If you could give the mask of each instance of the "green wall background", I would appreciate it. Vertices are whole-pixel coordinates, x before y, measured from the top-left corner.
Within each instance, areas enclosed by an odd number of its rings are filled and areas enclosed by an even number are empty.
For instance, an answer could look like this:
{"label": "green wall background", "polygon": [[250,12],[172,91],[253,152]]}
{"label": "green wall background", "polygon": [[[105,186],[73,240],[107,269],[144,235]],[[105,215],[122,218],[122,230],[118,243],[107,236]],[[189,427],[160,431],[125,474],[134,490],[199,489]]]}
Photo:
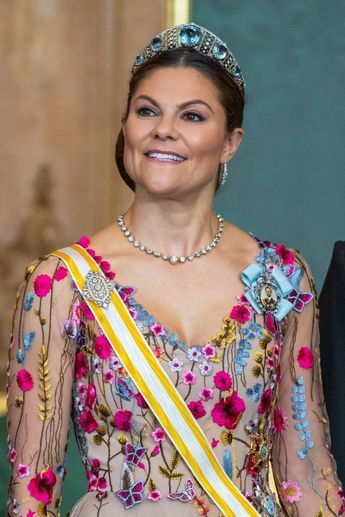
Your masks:
{"label": "green wall background", "polygon": [[[322,286],[335,240],[345,240],[345,188],[344,165],[345,161],[344,130],[344,106],[345,4],[344,0],[260,0],[256,1],[222,0],[193,0],[191,19],[213,31],[228,43],[243,70],[247,85],[247,104],[245,118],[245,138],[237,155],[230,165],[228,183],[217,196],[216,207],[225,217],[245,230],[254,232],[262,238],[276,241],[300,249],[312,267],[319,291]],[[86,489],[85,477],[73,434],[71,433],[67,464],[67,478],[64,485],[62,511],[62,517]],[[0,514],[5,515],[6,490],[8,471],[7,460],[0,463]],[[0,421],[1,457],[6,457],[5,423],[3,417]]]}
{"label": "green wall background", "polygon": [[216,207],[224,217],[245,230],[253,232],[264,239],[273,240],[301,250],[311,267],[320,292],[330,260],[334,242],[345,239],[345,181],[344,108],[345,2],[341,0],[258,0],[254,1],[224,0],[193,0],[191,20],[206,27],[224,40],[233,52],[243,71],[247,86],[247,103],[244,122],[245,136],[238,153],[230,164],[227,184],[217,196]]}

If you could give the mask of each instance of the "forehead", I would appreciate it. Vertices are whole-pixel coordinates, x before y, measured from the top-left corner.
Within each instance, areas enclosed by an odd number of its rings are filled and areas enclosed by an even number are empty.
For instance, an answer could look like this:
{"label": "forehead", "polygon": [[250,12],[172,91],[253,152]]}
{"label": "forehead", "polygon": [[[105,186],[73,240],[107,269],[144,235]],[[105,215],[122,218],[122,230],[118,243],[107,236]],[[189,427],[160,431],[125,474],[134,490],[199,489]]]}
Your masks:
{"label": "forehead", "polygon": [[216,107],[222,108],[220,103],[218,90],[209,77],[205,74],[193,68],[192,67],[163,67],[152,71],[144,78],[139,83],[134,94],[134,98],[140,95],[148,95],[162,102],[171,102],[181,103],[193,99],[201,99],[206,101]]}

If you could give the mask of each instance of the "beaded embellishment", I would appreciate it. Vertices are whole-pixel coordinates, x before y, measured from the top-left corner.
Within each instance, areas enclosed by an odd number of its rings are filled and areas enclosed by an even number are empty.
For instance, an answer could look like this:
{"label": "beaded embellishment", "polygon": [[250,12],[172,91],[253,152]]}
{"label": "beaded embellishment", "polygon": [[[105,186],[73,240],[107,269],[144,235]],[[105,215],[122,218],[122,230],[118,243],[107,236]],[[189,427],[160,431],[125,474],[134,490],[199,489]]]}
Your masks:
{"label": "beaded embellishment", "polygon": [[99,272],[90,270],[87,274],[85,278],[85,284],[82,293],[85,298],[92,301],[97,305],[101,307],[107,308],[110,302],[110,295],[111,291],[115,288],[115,282],[107,278]]}

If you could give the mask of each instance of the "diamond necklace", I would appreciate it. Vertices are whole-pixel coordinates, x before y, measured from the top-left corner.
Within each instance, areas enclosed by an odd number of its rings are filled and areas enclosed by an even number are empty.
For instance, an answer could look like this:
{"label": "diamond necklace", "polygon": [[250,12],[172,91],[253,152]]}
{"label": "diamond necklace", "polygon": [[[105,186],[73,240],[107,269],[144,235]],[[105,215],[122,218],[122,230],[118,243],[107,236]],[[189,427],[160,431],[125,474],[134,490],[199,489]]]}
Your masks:
{"label": "diamond necklace", "polygon": [[224,224],[224,219],[217,213],[218,225],[214,239],[206,246],[199,251],[187,256],[181,256],[179,257],[174,255],[168,256],[160,252],[147,247],[140,242],[128,229],[124,222],[124,212],[117,217],[117,223],[123,234],[132,245],[139,250],[155,257],[163,259],[173,265],[178,263],[183,264],[188,261],[192,261],[196,258],[199,258],[211,252],[218,244],[222,235]]}

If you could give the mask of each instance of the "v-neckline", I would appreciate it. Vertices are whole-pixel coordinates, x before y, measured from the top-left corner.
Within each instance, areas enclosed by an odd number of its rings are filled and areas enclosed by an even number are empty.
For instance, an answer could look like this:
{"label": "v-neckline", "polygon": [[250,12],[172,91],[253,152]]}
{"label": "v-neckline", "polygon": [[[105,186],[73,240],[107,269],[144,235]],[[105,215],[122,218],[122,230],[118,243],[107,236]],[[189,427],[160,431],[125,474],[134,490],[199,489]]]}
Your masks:
{"label": "v-neckline", "polygon": [[[236,300],[230,308],[227,315],[223,316],[217,330],[212,336],[200,343],[189,344],[179,338],[177,331],[173,330],[172,332],[163,324],[157,319],[155,315],[145,309],[144,305],[138,302],[135,296],[129,295],[126,305],[130,308],[136,307],[144,313],[146,317],[142,322],[144,327],[148,328],[155,323],[165,330],[165,337],[172,346],[176,345],[186,353],[187,351],[197,347],[205,346],[206,344],[211,342],[214,337],[220,332],[225,321],[229,316],[233,308],[236,304]],[[242,271],[244,270],[252,264],[255,263],[257,258],[262,252],[263,247],[258,242],[262,242],[266,244],[266,241],[261,241],[251,232],[245,232],[256,242],[257,248],[257,253],[252,260]],[[121,284],[115,280],[116,289],[119,293],[123,292],[127,288],[134,289],[134,294],[138,292],[138,290],[135,285]],[[116,272],[111,267],[109,262],[109,269],[103,271],[106,275],[116,279]],[[102,257],[92,253],[91,255],[95,261],[96,257],[102,265]],[[131,316],[137,325],[137,319]],[[91,243],[88,237],[86,237],[90,243]],[[238,293],[239,296],[244,293]],[[87,246],[86,250],[91,247]],[[93,251],[97,251],[92,248]]]}

